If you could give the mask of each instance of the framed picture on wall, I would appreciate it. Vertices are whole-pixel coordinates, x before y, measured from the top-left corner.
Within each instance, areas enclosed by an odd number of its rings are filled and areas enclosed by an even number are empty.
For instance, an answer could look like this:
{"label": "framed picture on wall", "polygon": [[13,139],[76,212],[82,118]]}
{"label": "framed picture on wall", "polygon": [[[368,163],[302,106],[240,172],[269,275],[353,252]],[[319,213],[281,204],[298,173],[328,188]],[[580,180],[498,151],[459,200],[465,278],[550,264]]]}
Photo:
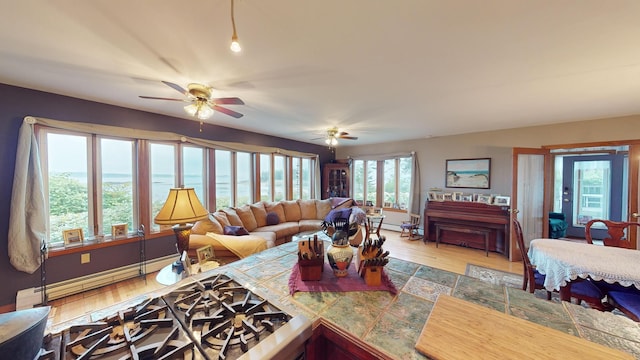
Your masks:
{"label": "framed picture on wall", "polygon": [[445,186],[449,188],[465,188],[490,189],[490,168],[491,158],[478,158],[476,159],[456,159],[446,160],[446,169]]}

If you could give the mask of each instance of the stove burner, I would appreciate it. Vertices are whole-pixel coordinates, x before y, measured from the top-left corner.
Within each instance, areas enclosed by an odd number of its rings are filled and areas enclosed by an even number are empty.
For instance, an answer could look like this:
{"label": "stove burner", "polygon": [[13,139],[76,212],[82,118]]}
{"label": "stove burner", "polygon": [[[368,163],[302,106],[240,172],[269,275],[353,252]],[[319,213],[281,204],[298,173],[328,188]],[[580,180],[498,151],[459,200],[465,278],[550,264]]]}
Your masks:
{"label": "stove burner", "polygon": [[[159,298],[151,299],[137,307],[123,310],[112,316],[97,322],[72,326],[56,338],[56,342],[50,346],[50,350],[41,352],[40,359],[54,359],[57,347],[64,355],[58,358],[85,359],[103,357],[123,360],[128,359],[150,359],[173,358],[180,355],[182,359],[193,359],[193,342],[179,339],[180,331],[179,323],[174,325],[173,319],[168,316],[170,311],[166,305],[157,305]],[[160,329],[168,329],[160,334]],[[154,336],[153,341],[146,340]]]}
{"label": "stove burner", "polygon": [[263,338],[274,332],[278,328],[290,320],[291,316],[276,308],[252,292],[236,283],[231,279],[223,275],[217,276],[199,281],[169,293],[164,298],[176,313],[180,311],[184,313],[184,319],[178,318],[194,335],[194,341],[200,344],[204,352],[208,348],[213,350],[219,359],[225,359],[231,350],[235,356],[246,352]]}

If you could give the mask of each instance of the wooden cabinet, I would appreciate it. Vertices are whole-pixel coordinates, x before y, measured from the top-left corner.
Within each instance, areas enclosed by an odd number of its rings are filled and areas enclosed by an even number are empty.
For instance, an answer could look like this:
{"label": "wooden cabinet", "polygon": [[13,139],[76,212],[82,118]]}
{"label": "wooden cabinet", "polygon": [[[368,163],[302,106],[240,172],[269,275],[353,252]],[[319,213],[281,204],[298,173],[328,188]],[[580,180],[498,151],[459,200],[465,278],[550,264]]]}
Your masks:
{"label": "wooden cabinet", "polygon": [[496,252],[507,255],[509,243],[510,225],[510,214],[508,206],[499,206],[473,202],[447,201],[426,201],[424,215],[424,240],[436,241]]}
{"label": "wooden cabinet", "polygon": [[322,199],[333,197],[350,197],[350,171],[348,163],[326,163],[323,168],[322,189]]}
{"label": "wooden cabinet", "polygon": [[315,324],[312,336],[306,345],[306,360],[342,359],[357,360],[382,360],[391,359],[389,356],[372,347],[372,346],[337,327],[320,319],[319,323]]}

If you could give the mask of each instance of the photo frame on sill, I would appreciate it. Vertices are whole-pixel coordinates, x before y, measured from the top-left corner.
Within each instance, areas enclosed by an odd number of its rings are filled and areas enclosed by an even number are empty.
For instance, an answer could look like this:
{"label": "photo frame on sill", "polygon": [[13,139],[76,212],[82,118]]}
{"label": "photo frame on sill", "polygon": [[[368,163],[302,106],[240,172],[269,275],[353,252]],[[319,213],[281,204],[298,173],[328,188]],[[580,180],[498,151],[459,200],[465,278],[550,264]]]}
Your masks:
{"label": "photo frame on sill", "polygon": [[80,245],[84,242],[83,229],[81,228],[77,228],[73,229],[63,230],[63,237],[64,245],[67,246],[71,246]]}
{"label": "photo frame on sill", "polygon": [[465,188],[488,189],[490,188],[490,170],[491,158],[477,158],[475,159],[454,159],[446,160],[446,165],[445,186],[448,188]]}
{"label": "photo frame on sill", "polygon": [[124,223],[122,224],[116,224],[112,225],[112,239],[117,239],[126,237],[128,233],[128,224]]}
{"label": "photo frame on sill", "polygon": [[214,249],[211,245],[207,245],[197,249],[196,252],[198,260],[198,263],[202,265],[203,264],[209,261],[213,261],[215,257]]}

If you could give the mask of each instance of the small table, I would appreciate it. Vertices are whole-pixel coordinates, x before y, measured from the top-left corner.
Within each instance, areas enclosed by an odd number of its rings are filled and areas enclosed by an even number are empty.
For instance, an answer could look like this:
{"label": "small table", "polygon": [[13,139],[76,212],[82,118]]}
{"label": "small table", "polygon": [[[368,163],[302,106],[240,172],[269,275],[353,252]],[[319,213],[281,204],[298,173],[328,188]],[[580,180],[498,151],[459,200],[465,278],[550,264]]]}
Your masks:
{"label": "small table", "polygon": [[173,285],[181,280],[186,277],[186,272],[182,271],[178,273],[172,263],[162,268],[158,273],[156,277],[156,281],[161,284],[166,285]]}
{"label": "small table", "polygon": [[[186,271],[182,270],[179,274],[173,266],[173,264],[169,264],[161,269],[159,273],[157,274],[156,279],[157,282],[164,285],[172,285],[176,283],[189,276]],[[199,273],[208,271],[216,268],[221,265],[216,261],[208,261],[202,264],[192,264],[190,270],[191,274]]]}

